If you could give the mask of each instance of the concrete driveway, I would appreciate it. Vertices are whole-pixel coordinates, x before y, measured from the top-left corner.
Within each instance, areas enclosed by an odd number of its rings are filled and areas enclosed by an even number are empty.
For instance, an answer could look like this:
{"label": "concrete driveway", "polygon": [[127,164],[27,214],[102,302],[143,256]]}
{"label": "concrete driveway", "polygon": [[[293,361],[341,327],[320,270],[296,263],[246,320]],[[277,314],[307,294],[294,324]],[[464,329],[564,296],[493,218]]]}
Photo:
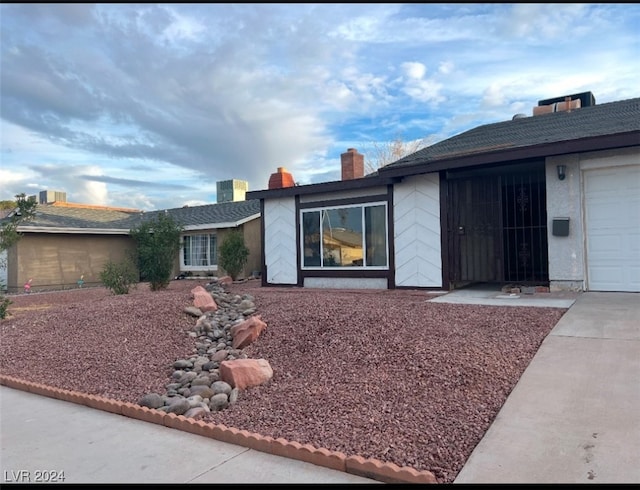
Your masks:
{"label": "concrete driveway", "polygon": [[640,293],[605,293],[587,292],[578,295],[575,301],[544,341],[484,437],[475,449],[454,483],[640,483]]}

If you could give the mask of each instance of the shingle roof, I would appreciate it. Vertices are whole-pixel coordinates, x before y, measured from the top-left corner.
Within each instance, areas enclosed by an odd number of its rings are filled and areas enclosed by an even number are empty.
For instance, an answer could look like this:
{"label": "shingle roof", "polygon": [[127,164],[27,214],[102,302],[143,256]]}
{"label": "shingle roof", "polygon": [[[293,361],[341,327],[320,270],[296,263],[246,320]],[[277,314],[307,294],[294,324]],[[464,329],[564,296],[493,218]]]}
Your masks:
{"label": "shingle roof", "polygon": [[[242,201],[228,202],[199,206],[170,209],[166,211],[182,226],[200,226],[210,224],[235,223],[243,220],[260,213],[260,200],[246,200]],[[154,211],[144,214],[148,217],[165,211]]]}
{"label": "shingle roof", "polygon": [[380,169],[382,176],[387,171],[394,170],[407,166],[422,165],[441,160],[476,155],[503,150],[530,147],[553,143],[560,143],[574,140],[620,134],[640,130],[640,97],[626,100],[601,104],[573,110],[543,114],[480,126],[422,149]]}
{"label": "shingle roof", "polygon": [[[21,223],[19,230],[24,231],[68,230],[72,229],[79,230],[110,232],[115,233],[119,232],[124,233],[136,227],[144,221],[154,219],[160,212],[164,214],[165,210],[147,212],[125,212],[117,210],[103,209],[94,209],[67,207],[59,207],[51,205],[39,205],[36,209],[35,217],[31,221]],[[260,200],[255,200],[219,203],[199,206],[168,209],[166,211],[183,227],[194,226],[204,227],[208,225],[215,227],[220,224],[230,223],[235,224],[260,213]]]}

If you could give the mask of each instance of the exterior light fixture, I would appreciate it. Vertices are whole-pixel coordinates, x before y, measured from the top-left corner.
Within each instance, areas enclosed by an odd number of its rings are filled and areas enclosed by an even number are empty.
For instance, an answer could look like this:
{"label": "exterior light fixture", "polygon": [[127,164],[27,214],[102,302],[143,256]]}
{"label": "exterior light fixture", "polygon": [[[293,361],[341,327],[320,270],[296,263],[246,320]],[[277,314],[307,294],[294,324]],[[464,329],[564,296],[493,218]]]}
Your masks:
{"label": "exterior light fixture", "polygon": [[558,179],[560,180],[564,180],[566,176],[565,170],[566,172],[566,166],[564,165],[558,165],[557,167],[557,171]]}

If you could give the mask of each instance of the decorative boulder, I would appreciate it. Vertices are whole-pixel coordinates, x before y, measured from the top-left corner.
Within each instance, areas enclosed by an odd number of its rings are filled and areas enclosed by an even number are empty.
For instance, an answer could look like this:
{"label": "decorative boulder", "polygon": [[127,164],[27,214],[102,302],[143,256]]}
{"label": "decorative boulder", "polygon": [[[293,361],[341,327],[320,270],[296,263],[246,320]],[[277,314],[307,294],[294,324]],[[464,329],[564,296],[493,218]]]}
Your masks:
{"label": "decorative boulder", "polygon": [[225,287],[230,285],[233,283],[233,279],[229,276],[223,276],[218,279],[218,284],[223,287]]}
{"label": "decorative boulder", "polygon": [[242,349],[257,339],[260,334],[267,327],[266,323],[261,320],[259,316],[253,316],[242,322],[231,327],[230,332],[233,338],[233,342],[232,347],[235,349]]}
{"label": "decorative boulder", "polygon": [[211,294],[205,289],[201,286],[198,286],[191,290],[194,302],[194,306],[203,312],[214,311],[218,309],[218,307],[213,298]]}
{"label": "decorative boulder", "polygon": [[246,388],[260,385],[265,383],[271,379],[273,375],[273,371],[267,360],[263,359],[237,359],[222,361],[220,365],[220,378],[232,387],[241,390]]}

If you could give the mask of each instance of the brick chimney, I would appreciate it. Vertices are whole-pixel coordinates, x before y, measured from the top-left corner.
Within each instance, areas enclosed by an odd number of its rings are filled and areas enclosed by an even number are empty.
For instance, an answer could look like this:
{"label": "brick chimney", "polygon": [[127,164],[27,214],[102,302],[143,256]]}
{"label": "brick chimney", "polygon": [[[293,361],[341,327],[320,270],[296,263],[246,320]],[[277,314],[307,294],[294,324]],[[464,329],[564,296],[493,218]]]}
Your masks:
{"label": "brick chimney", "polygon": [[364,177],[364,155],[359,154],[357,150],[353,148],[349,148],[346,152],[341,154],[342,180],[349,180]]}
{"label": "brick chimney", "polygon": [[276,172],[271,174],[268,185],[268,189],[275,189],[280,188],[291,187],[295,186],[294,180],[291,174],[283,167],[278,167]]}

